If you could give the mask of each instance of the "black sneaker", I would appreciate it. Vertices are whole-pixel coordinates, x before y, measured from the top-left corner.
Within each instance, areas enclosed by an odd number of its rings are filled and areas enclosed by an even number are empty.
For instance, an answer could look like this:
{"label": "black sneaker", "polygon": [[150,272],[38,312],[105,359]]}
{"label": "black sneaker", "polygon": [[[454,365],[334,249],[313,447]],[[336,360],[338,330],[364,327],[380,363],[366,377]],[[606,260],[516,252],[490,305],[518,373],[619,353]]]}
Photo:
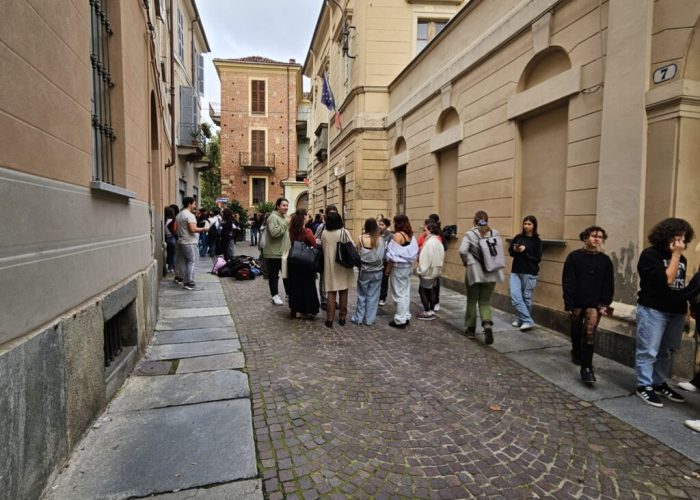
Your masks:
{"label": "black sneaker", "polygon": [[476,327],[468,327],[465,329],[465,333],[467,337],[472,339],[475,338]]}
{"label": "black sneaker", "polygon": [[484,329],[485,339],[485,343],[486,345],[490,345],[494,343],[493,331],[491,327],[485,327]]}
{"label": "black sneaker", "polygon": [[184,289],[192,291],[197,290],[201,290],[201,288],[198,288],[195,283],[185,283],[184,285]]}
{"label": "black sneaker", "polygon": [[398,324],[393,320],[389,322],[389,326],[399,329],[404,329],[406,328],[406,324]]}
{"label": "black sneaker", "polygon": [[661,395],[670,400],[677,403],[685,403],[685,400],[683,396],[676,392],[667,385],[667,383],[662,383],[664,384],[654,385],[653,388],[654,392]]}
{"label": "black sneaker", "polygon": [[580,373],[582,382],[585,384],[589,385],[593,385],[597,380],[593,371],[592,368],[581,368]]}
{"label": "black sneaker", "polygon": [[654,388],[650,386],[639,386],[636,390],[636,395],[642,399],[646,403],[650,405],[658,408],[663,407],[663,403],[654,391]]}

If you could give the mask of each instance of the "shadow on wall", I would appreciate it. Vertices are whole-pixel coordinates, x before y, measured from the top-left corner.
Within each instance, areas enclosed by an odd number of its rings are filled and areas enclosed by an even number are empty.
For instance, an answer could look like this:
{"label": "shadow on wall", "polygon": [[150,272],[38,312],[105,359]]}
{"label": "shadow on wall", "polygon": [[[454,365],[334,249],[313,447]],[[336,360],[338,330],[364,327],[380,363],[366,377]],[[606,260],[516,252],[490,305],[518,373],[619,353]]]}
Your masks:
{"label": "shadow on wall", "polygon": [[619,254],[613,251],[610,255],[613,265],[615,276],[615,300],[627,304],[635,304],[637,296],[636,254],[634,242],[629,241],[628,246],[620,249]]}

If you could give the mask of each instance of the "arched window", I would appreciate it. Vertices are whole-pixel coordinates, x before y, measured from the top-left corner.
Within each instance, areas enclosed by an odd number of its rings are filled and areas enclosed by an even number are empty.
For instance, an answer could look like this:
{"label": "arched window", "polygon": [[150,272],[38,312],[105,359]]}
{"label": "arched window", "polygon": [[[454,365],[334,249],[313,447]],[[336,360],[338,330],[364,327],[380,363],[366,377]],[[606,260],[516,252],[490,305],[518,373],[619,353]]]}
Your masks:
{"label": "arched window", "polygon": [[[519,119],[521,180],[520,205],[520,215],[534,214],[538,217],[540,233],[546,238],[563,239],[564,234],[568,141],[568,97],[535,110]],[[528,65],[522,75],[518,87],[521,92],[534,87],[571,68],[569,58],[562,49],[552,48],[536,56]]]}

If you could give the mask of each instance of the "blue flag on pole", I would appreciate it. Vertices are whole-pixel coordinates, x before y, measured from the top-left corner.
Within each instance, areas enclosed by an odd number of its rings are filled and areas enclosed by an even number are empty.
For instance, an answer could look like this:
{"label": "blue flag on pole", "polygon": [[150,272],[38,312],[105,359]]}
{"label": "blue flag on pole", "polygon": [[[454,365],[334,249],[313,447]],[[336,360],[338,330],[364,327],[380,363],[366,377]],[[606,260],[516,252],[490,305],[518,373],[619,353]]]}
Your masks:
{"label": "blue flag on pole", "polygon": [[329,83],[327,73],[324,73],[323,78],[322,94],[321,99],[321,103],[325,105],[329,111],[334,112],[334,124],[338,130],[341,128],[340,115],[336,108],[335,100]]}

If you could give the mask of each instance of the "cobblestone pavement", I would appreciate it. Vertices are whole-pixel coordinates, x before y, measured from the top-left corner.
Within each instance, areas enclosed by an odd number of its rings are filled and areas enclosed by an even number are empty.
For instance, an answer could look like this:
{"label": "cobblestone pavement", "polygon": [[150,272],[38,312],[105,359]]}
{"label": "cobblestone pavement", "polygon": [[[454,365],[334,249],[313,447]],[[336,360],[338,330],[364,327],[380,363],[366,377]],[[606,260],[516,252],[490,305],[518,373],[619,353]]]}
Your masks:
{"label": "cobblestone pavement", "polygon": [[406,330],[396,330],[387,325],[392,307],[384,306],[375,326],[335,325],[332,330],[325,327],[321,317],[315,320],[289,320],[289,308],[270,305],[266,280],[247,282],[221,279],[247,359],[253,402],[253,422],[260,470],[267,498],[531,498],[543,497],[624,498],[700,498],[700,466],[625,423],[553,385],[494,350],[471,340],[441,321],[413,321]]}

